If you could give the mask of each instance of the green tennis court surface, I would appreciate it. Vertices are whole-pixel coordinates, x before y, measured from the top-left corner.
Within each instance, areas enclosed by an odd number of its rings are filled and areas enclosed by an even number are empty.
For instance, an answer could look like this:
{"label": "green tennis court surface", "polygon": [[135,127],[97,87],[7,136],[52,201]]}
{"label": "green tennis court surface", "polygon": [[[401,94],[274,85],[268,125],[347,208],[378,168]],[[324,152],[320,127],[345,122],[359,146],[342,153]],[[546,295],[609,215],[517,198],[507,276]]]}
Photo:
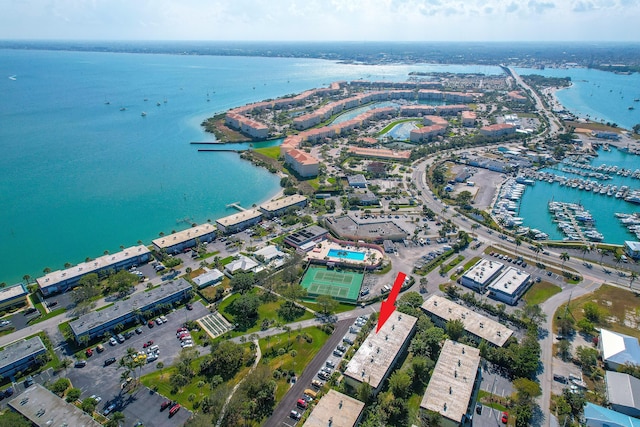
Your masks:
{"label": "green tennis court surface", "polygon": [[301,286],[306,289],[309,295],[313,297],[321,295],[329,295],[337,300],[347,302],[356,303],[360,289],[364,278],[364,274],[355,272],[335,271],[320,267],[309,267],[301,282]]}

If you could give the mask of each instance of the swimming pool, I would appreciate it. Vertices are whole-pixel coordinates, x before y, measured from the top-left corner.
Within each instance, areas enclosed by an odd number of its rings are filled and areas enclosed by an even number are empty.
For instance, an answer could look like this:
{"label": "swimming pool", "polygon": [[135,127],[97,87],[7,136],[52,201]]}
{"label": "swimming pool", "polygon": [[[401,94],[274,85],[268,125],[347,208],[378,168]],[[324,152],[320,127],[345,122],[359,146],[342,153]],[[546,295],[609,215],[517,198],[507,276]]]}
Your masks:
{"label": "swimming pool", "polygon": [[352,251],[337,249],[330,249],[327,255],[330,257],[346,259],[358,261],[364,261],[366,253],[357,251]]}

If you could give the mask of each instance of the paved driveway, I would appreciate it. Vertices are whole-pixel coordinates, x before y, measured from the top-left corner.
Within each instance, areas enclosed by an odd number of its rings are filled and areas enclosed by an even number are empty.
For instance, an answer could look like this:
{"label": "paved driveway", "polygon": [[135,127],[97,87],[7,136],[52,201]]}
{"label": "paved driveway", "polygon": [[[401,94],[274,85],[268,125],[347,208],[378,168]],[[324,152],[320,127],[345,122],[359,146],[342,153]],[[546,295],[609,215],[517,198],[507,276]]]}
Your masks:
{"label": "paved driveway", "polygon": [[[132,393],[124,392],[121,388],[122,381],[121,376],[124,370],[118,367],[118,362],[108,366],[104,366],[104,361],[112,356],[118,360],[126,354],[126,349],[130,347],[139,350],[143,350],[143,344],[152,339],[159,348],[161,356],[155,361],[144,366],[140,371],[141,376],[154,371],[158,362],[163,362],[166,367],[173,364],[181,349],[179,342],[176,338],[176,330],[187,320],[194,320],[210,313],[201,303],[193,303],[193,310],[189,311],[184,308],[179,309],[167,315],[168,323],[161,325],[157,325],[153,328],[143,327],[143,333],[115,346],[105,345],[105,350],[102,354],[95,352],[84,368],[68,368],[67,375],[74,387],[82,389],[81,400],[94,394],[103,398],[96,410],[101,412],[113,402],[117,405],[116,410],[123,412],[125,416],[125,426],[131,426],[140,420],[146,426],[171,426],[182,425],[190,415],[189,411],[182,409],[172,418],[168,419],[168,411],[160,413],[160,404],[167,398],[157,394],[145,387],[140,387]],[[200,348],[201,354],[205,351]]]}

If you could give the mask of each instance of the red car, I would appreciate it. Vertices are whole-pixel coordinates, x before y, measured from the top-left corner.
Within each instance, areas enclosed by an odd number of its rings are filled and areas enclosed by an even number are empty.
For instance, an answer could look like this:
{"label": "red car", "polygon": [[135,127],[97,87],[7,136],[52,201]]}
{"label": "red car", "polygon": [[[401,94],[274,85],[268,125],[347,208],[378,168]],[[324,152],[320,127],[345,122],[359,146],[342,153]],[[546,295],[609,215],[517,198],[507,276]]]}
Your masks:
{"label": "red car", "polygon": [[176,405],[172,406],[169,412],[169,417],[171,417],[180,410],[180,405],[178,404],[174,404]]}
{"label": "red car", "polygon": [[153,328],[154,327],[154,323],[153,320],[149,320],[147,324],[149,328]]}
{"label": "red car", "polygon": [[298,399],[297,402],[297,406],[301,408],[306,409],[308,405],[308,403],[303,399]]}
{"label": "red car", "polygon": [[152,346],[154,342],[152,341],[154,340],[149,340],[149,341],[143,344],[143,348],[146,348]]}
{"label": "red car", "polygon": [[93,352],[91,348],[88,348],[85,352],[85,353],[87,357],[91,357],[93,354]]}
{"label": "red car", "polygon": [[182,328],[177,329],[177,332],[175,333],[180,334],[184,332],[187,332],[187,328],[182,327]]}
{"label": "red car", "polygon": [[160,409],[162,411],[171,406],[173,403],[174,402],[168,400],[166,401],[165,401],[161,404]]}
{"label": "red car", "polygon": [[502,413],[502,417],[501,419],[502,423],[507,424],[509,416],[507,411]]}

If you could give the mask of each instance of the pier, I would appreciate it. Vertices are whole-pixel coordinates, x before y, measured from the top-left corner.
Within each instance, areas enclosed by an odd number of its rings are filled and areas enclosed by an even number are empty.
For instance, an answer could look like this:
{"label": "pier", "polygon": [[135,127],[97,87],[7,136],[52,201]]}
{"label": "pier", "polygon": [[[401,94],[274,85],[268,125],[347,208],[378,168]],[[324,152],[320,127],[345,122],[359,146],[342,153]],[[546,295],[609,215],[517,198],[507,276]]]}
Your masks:
{"label": "pier", "polygon": [[226,207],[227,208],[233,207],[234,208],[242,212],[247,210],[239,205],[240,202],[232,202],[234,203],[227,204]]}

